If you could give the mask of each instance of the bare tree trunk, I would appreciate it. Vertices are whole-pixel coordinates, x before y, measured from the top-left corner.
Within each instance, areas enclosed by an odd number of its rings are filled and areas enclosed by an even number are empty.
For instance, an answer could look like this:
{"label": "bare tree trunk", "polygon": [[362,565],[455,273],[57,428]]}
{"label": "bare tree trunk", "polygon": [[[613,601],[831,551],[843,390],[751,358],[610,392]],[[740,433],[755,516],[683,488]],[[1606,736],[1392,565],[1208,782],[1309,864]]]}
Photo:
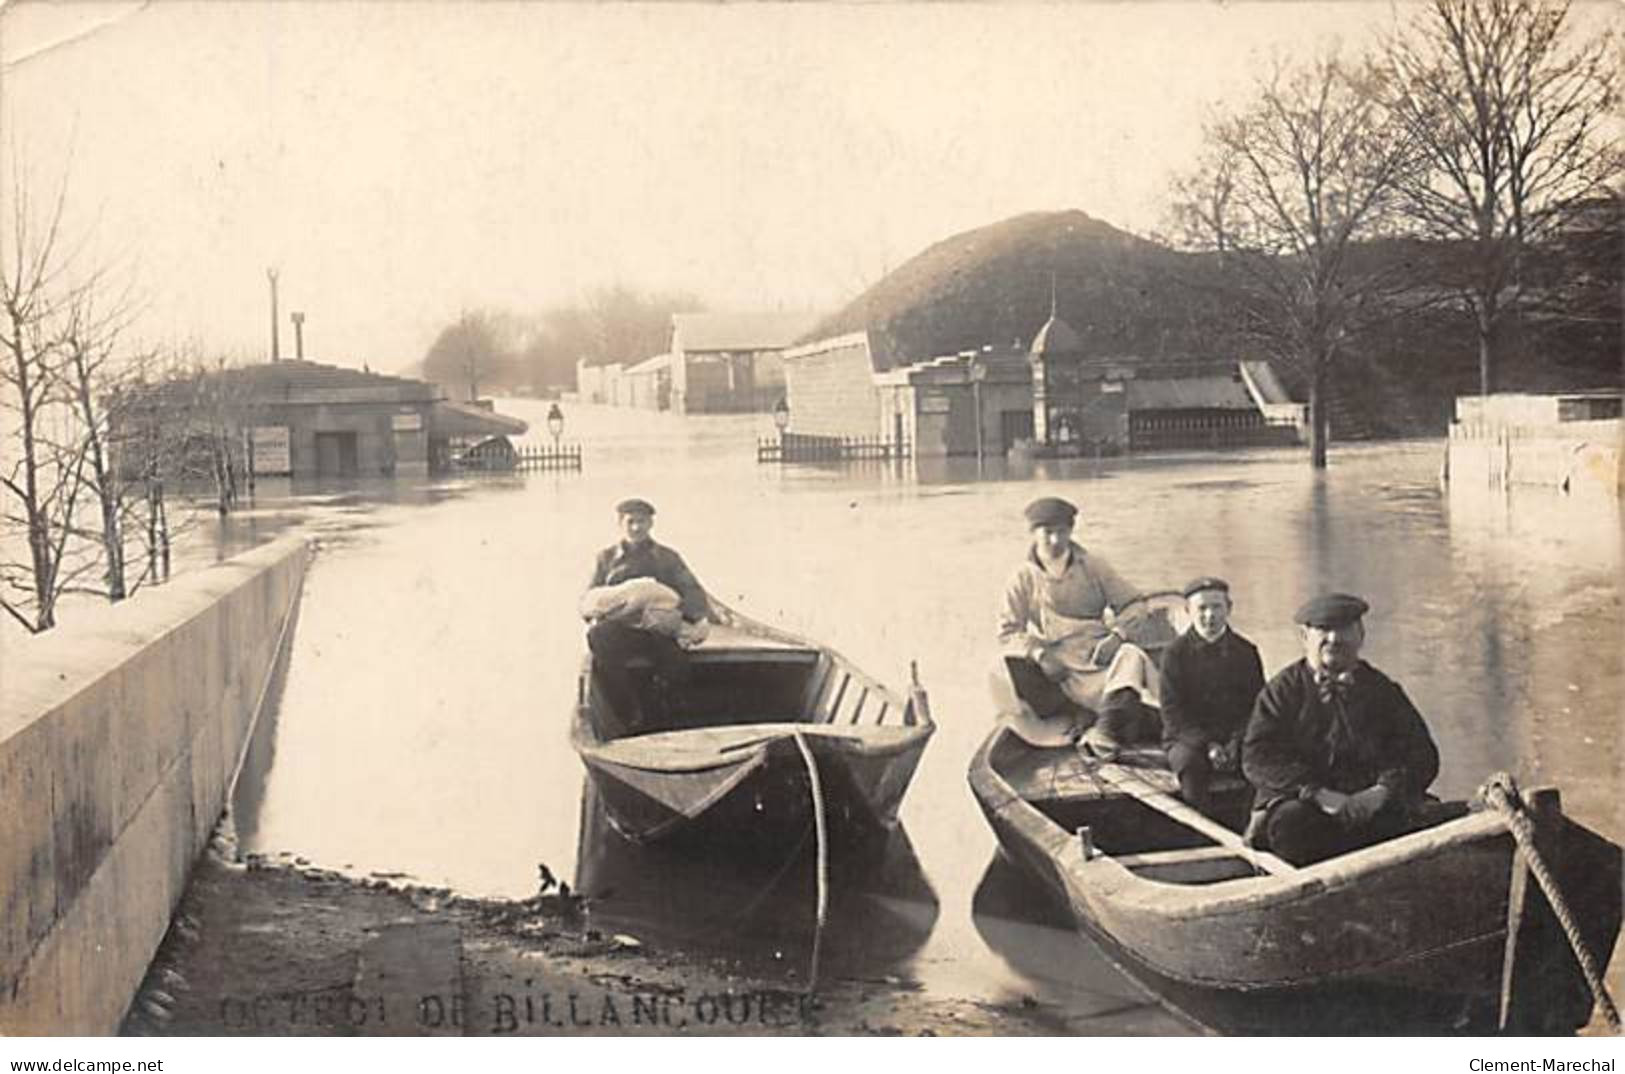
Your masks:
{"label": "bare tree trunk", "polygon": [[1328,378],[1324,358],[1317,358],[1311,380],[1309,405],[1310,417],[1310,443],[1311,465],[1314,470],[1326,469],[1328,464],[1329,416],[1327,404]]}
{"label": "bare tree trunk", "polygon": [[1478,346],[1480,394],[1487,397],[1495,391],[1494,379],[1495,323],[1495,311],[1480,303],[1477,307],[1475,320]]}

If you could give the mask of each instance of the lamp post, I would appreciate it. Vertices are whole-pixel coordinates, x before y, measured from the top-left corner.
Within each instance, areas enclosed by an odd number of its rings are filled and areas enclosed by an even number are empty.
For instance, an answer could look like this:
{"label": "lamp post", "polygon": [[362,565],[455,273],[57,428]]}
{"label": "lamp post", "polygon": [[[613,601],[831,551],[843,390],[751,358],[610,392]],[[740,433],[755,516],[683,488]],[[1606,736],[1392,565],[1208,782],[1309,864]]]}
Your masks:
{"label": "lamp post", "polygon": [[785,436],[790,420],[790,411],[786,397],[781,397],[772,410],[773,420],[779,435],[779,444],[780,450],[779,461],[785,462]]}
{"label": "lamp post", "polygon": [[554,401],[551,405],[545,421],[553,440],[555,451],[559,449],[560,439],[565,422],[565,418],[558,404]]}
{"label": "lamp post", "polygon": [[981,397],[981,386],[987,375],[987,365],[979,358],[972,358],[969,364],[969,374],[973,390],[973,403],[975,426],[975,446],[979,473],[983,464],[984,452],[983,419]]}

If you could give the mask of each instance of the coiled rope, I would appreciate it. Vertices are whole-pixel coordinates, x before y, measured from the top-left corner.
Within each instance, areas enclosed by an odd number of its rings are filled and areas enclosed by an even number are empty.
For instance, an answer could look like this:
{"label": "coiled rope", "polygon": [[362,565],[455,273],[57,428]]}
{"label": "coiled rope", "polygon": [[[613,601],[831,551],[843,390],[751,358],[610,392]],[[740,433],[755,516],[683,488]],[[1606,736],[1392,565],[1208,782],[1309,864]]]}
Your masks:
{"label": "coiled rope", "polygon": [[1593,996],[1611,1030],[1617,1034],[1622,1030],[1619,1012],[1606,987],[1595,959],[1586,944],[1571,910],[1547,864],[1536,847],[1534,823],[1526,810],[1515,781],[1510,774],[1502,772],[1492,776],[1479,791],[1480,799],[1501,816],[1554,913],[1574,953]]}
{"label": "coiled rope", "polygon": [[816,840],[816,873],[817,893],[815,927],[808,976],[807,989],[809,993],[815,990],[818,979],[822,936],[826,920],[828,897],[828,856],[825,806],[819,771],[813,754],[801,731],[792,731],[793,736],[807,771],[812,800]]}

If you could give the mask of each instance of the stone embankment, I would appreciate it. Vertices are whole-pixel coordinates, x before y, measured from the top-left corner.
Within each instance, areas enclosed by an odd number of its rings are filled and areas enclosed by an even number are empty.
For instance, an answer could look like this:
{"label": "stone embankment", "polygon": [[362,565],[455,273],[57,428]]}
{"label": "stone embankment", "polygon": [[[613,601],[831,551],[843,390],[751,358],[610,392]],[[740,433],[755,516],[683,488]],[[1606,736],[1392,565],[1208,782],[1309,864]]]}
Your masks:
{"label": "stone embankment", "polygon": [[303,538],[294,535],[197,572],[41,636],[6,644],[0,675],[0,1034],[96,1035],[115,1032],[166,931],[195,864],[224,810],[236,772],[295,614],[311,550]]}

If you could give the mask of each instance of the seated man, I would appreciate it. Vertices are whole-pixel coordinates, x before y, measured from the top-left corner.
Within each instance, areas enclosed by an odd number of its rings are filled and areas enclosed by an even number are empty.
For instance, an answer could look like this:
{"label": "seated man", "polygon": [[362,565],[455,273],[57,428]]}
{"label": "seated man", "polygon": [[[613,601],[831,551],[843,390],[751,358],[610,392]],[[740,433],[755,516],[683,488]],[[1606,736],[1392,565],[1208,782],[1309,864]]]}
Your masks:
{"label": "seated man", "polygon": [[1399,685],[1358,657],[1365,636],[1362,619],[1369,605],[1358,597],[1334,593],[1309,600],[1297,613],[1305,657],[1280,671],[1260,693],[1242,741],[1242,768],[1257,794],[1248,840],[1300,866],[1366,846],[1409,830],[1439,767],[1439,753],[1424,721]]}
{"label": "seated man", "polygon": [[[613,714],[612,723],[599,726],[608,738],[668,728],[690,679],[689,662],[678,639],[694,637],[692,627],[709,617],[709,602],[702,587],[677,552],[656,542],[650,536],[655,508],[643,499],[627,499],[616,506],[621,539],[598,554],[588,591],[582,601],[583,616],[590,622],[586,640],[593,654],[594,680]],[[654,668],[654,687],[646,705],[642,704],[626,670],[629,659],[645,658]],[[658,589],[625,585],[633,579],[652,579],[676,594],[680,624],[669,622]]]}
{"label": "seated man", "polygon": [[1071,723],[1073,735],[1087,731],[1086,743],[1098,753],[1112,756],[1121,746],[1138,741],[1154,741],[1161,725],[1153,707],[1157,704],[1157,671],[1143,650],[1126,642],[1105,624],[1106,610],[1117,611],[1140,595],[1101,558],[1071,541],[1076,508],[1065,500],[1047,496],[1030,504],[1025,512],[1031,539],[1029,552],[1008,583],[1000,611],[998,635],[1016,700],[1042,719]]}
{"label": "seated man", "polygon": [[1239,763],[1241,737],[1264,681],[1261,660],[1256,646],[1228,626],[1232,604],[1228,585],[1223,579],[1204,577],[1193,580],[1182,589],[1193,624],[1163,652],[1161,667],[1161,703],[1164,747],[1179,784],[1181,797],[1190,805],[1204,812],[1209,806],[1209,787],[1214,770],[1234,770]]}

